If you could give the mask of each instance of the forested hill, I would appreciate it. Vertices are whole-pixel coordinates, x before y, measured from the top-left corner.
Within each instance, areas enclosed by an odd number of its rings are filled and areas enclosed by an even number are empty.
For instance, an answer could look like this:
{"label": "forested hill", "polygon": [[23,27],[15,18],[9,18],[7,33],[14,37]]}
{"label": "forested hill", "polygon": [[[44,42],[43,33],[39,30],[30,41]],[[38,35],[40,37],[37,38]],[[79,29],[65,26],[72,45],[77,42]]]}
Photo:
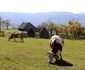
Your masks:
{"label": "forested hill", "polygon": [[81,23],[81,24],[85,26],[85,13],[78,13],[76,14],[68,12],[55,12],[41,13],[23,13],[9,12],[0,12],[0,15],[2,18],[11,20],[11,22],[13,22],[15,24],[20,25],[22,21],[23,22],[30,22],[36,26],[40,24],[42,22],[47,22],[52,21],[56,23],[57,24],[67,24],[68,21],[71,20],[77,21]]}

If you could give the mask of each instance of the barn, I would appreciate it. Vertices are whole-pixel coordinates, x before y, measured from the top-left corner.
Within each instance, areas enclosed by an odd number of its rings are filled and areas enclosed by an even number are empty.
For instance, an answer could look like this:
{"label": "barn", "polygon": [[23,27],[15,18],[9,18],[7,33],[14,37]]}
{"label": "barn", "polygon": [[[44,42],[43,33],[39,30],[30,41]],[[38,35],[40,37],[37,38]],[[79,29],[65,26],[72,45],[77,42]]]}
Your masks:
{"label": "barn", "polygon": [[35,30],[36,32],[37,28],[29,22],[22,22],[20,26],[19,25],[18,30],[27,32],[27,36],[30,37],[35,37]]}
{"label": "barn", "polygon": [[39,33],[39,37],[42,38],[49,38],[49,33],[46,28],[42,28]]}
{"label": "barn", "polygon": [[28,37],[35,37],[35,33],[33,29],[31,28],[30,28],[27,33],[28,35]]}
{"label": "barn", "polygon": [[35,31],[36,31],[36,27],[29,22],[22,22],[20,26],[19,25],[18,30],[23,31],[24,31],[28,32],[30,28],[34,30]]}
{"label": "barn", "polygon": [[19,25],[18,30],[27,32],[28,37],[35,37],[35,32],[39,32],[39,37],[42,38],[49,38],[49,33],[46,28],[42,28],[41,30],[41,28],[37,28],[29,22],[22,22],[20,26]]}

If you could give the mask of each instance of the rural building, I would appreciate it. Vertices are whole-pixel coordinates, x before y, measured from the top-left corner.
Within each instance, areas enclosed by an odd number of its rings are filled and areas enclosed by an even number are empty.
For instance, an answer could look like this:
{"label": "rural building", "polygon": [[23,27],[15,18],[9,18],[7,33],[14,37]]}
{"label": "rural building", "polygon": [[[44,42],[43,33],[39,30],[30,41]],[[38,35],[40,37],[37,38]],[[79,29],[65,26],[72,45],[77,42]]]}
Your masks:
{"label": "rural building", "polygon": [[31,28],[30,28],[27,33],[28,35],[28,37],[35,37],[35,33],[33,29]]}
{"label": "rural building", "polygon": [[46,28],[42,28],[39,33],[39,37],[42,38],[49,38],[49,33]]}
{"label": "rural building", "polygon": [[22,22],[22,23],[18,28],[18,30],[22,31],[26,31],[27,32],[27,36],[30,37],[35,37],[35,32],[39,32],[39,37],[42,38],[49,38],[49,33],[46,28],[42,28],[41,30],[41,28],[37,28],[34,26],[29,22]]}
{"label": "rural building", "polygon": [[29,22],[22,22],[20,26],[17,28],[21,31],[25,31],[28,32],[30,28],[34,30],[35,31],[36,31],[36,27],[34,26]]}

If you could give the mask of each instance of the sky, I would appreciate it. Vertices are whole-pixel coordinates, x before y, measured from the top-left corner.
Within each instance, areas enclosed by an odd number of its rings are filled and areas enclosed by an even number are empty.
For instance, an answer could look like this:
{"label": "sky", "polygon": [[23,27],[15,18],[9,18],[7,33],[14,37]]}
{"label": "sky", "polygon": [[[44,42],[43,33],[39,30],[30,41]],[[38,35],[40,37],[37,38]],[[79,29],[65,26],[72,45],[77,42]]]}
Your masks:
{"label": "sky", "polygon": [[85,0],[0,0],[0,12],[14,12],[29,13],[34,13],[49,12],[65,12],[80,13],[85,13]]}

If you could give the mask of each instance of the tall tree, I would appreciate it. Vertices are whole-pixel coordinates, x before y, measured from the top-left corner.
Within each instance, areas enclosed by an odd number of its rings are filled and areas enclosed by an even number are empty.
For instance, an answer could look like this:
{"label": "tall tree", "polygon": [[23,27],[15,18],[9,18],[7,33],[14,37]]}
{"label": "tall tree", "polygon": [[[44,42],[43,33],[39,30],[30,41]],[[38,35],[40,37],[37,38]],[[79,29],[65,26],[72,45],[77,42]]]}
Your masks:
{"label": "tall tree", "polygon": [[57,24],[53,24],[55,25],[53,27],[56,33],[57,36],[58,34],[58,28],[59,28]]}
{"label": "tall tree", "polygon": [[1,23],[1,27],[4,29],[5,26],[6,28],[6,24],[5,19],[2,19]]}
{"label": "tall tree", "polygon": [[10,20],[6,19],[6,23],[7,31],[10,24]]}
{"label": "tall tree", "polygon": [[78,22],[74,22],[73,26],[74,28],[74,34],[77,35],[81,32],[81,24]]}
{"label": "tall tree", "polygon": [[67,37],[68,35],[68,25],[63,25],[64,27],[64,31]]}
{"label": "tall tree", "polygon": [[70,33],[74,36],[76,36],[80,34],[81,32],[81,24],[78,22],[74,22],[69,28]]}
{"label": "tall tree", "polygon": [[69,20],[68,23],[68,25],[73,25],[73,21],[71,20]]}
{"label": "tall tree", "polygon": [[0,15],[0,31],[1,29],[1,23],[2,17]]}
{"label": "tall tree", "polygon": [[48,25],[48,29],[50,32],[51,36],[52,36],[54,28],[55,28],[55,23],[53,22],[49,22]]}
{"label": "tall tree", "polygon": [[59,33],[63,35],[64,33],[64,24],[63,26],[62,24],[58,26],[58,29]]}
{"label": "tall tree", "polygon": [[43,27],[47,29],[47,23],[43,22],[39,25],[38,24],[38,28],[43,28]]}
{"label": "tall tree", "polygon": [[71,20],[69,20],[68,23],[68,33],[71,33],[72,35],[73,27],[73,23],[75,23]]}

